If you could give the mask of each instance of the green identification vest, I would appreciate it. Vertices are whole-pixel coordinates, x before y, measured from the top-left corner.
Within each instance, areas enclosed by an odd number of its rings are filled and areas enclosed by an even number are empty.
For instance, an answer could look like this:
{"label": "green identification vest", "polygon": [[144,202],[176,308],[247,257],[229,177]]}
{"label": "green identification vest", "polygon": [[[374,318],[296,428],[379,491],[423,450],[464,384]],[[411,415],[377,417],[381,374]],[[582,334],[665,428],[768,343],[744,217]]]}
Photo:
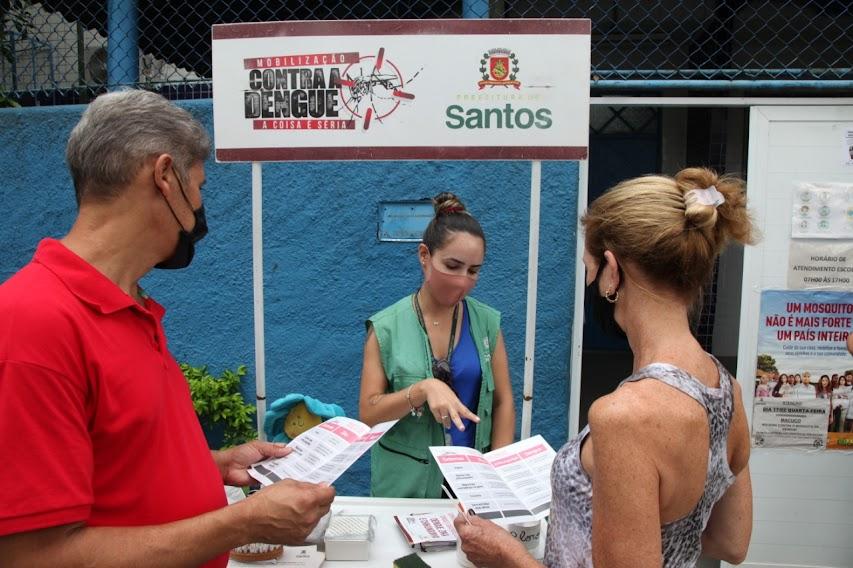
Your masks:
{"label": "green identification vest", "polygon": [[[417,417],[407,414],[372,447],[371,454],[371,496],[382,497],[436,498],[441,496],[442,475],[428,448],[445,444],[443,429],[426,407],[421,417]],[[426,335],[417,318],[410,295],[376,314],[366,322],[368,329],[373,328],[379,343],[382,365],[389,384],[387,392],[400,391],[419,381],[432,376],[432,359]],[[475,434],[475,449],[482,452],[489,451],[491,442],[494,383],[491,360],[500,328],[500,312],[470,297],[465,300],[467,304],[471,333],[478,353],[482,376],[477,413],[480,418]]]}

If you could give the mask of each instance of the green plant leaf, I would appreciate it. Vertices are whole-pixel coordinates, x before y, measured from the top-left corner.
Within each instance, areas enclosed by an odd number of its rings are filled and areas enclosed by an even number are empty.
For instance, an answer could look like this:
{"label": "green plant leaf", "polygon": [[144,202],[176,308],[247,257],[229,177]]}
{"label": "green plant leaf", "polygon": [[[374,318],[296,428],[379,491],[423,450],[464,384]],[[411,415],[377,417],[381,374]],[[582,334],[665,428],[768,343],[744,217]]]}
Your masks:
{"label": "green plant leaf", "polygon": [[246,403],[241,391],[242,378],[247,374],[245,365],[239,365],[235,371],[226,369],[217,377],[209,373],[206,366],[194,367],[182,362],[180,367],[188,383],[195,411],[201,423],[207,431],[221,426],[223,430],[223,447],[230,447],[257,438],[253,417],[255,413],[254,406]]}

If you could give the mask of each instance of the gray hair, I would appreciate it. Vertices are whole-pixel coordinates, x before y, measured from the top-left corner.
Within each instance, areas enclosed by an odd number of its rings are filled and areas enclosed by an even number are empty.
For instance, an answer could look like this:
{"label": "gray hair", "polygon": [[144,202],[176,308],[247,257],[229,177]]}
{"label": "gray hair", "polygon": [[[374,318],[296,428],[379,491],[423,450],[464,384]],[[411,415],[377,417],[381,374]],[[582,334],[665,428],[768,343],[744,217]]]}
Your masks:
{"label": "gray hair", "polygon": [[210,141],[204,127],[186,110],[176,106],[157,93],[142,90],[128,89],[99,95],[88,107],[71,133],[66,148],[66,160],[72,176],[78,205],[86,198],[108,200],[118,195],[134,178],[147,159],[165,153],[173,157],[177,174],[182,178],[191,166],[206,159],[210,151]]}

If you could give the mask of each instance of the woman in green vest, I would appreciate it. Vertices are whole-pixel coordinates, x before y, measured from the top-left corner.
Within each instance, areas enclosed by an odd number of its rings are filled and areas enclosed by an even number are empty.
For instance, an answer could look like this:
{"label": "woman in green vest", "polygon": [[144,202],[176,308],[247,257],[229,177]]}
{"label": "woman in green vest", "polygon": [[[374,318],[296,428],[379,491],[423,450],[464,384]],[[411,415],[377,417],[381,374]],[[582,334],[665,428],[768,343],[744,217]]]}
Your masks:
{"label": "woman in green vest", "polygon": [[485,236],[479,223],[453,193],[441,193],[433,199],[435,214],[425,231],[417,251],[423,274],[423,282],[419,289],[368,319],[359,404],[360,419],[368,425],[395,419],[400,420],[371,450],[371,495],[382,497],[436,498],[441,496],[442,476],[429,451],[429,445],[463,445],[484,452],[512,443],[514,438],[515,416],[506,352],[500,328],[500,312],[467,296],[476,284],[485,254]]}

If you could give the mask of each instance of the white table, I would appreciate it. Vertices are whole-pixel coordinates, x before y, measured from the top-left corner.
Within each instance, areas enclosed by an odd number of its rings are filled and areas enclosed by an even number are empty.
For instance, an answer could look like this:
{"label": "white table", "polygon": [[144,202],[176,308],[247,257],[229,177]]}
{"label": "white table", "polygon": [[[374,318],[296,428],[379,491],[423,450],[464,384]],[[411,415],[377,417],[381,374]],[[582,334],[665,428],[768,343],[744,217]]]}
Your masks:
{"label": "white table", "polygon": [[[323,568],[350,568],[391,567],[394,560],[415,551],[407,544],[399,528],[393,519],[393,515],[456,510],[455,502],[447,499],[401,499],[337,496],[332,505],[332,513],[369,514],[375,515],[377,521],[375,538],[370,549],[370,558],[366,561],[325,561]],[[443,550],[445,551],[425,552],[417,551],[424,561],[434,568],[457,568],[456,550]],[[250,564],[229,560],[228,568],[276,565],[276,561],[260,562]],[[544,524],[538,552],[540,557],[544,554],[545,530]]]}

